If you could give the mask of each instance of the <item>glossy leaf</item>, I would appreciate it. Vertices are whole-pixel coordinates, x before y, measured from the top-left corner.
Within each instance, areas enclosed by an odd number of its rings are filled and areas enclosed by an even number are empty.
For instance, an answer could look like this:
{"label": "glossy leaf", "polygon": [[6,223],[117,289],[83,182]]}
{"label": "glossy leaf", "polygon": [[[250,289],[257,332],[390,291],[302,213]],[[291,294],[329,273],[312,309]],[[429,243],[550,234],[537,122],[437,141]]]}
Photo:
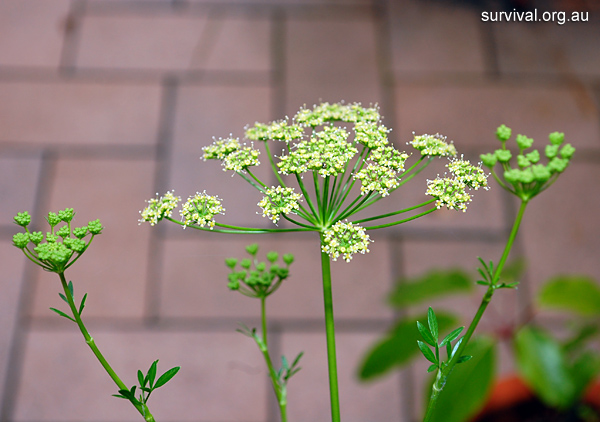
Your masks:
{"label": "glossy leaf", "polygon": [[420,341],[417,341],[418,346],[422,353],[425,358],[436,365],[438,362],[434,354],[430,348],[423,342],[419,340]]}
{"label": "glossy leaf", "polygon": [[154,387],[154,383],[157,371],[157,368],[158,360],[155,360],[151,365],[149,369],[145,378],[145,379],[148,383],[148,385],[152,388]]}
{"label": "glossy leaf", "polygon": [[464,328],[464,326],[455,329],[444,338],[440,344],[440,348],[441,347],[448,345],[458,337]]}
{"label": "glossy leaf", "polygon": [[436,345],[438,340],[439,335],[438,324],[436,316],[432,308],[430,307],[429,306],[428,313],[428,323],[429,329],[435,341]]}
{"label": "glossy leaf", "polygon": [[566,359],[560,345],[552,338],[537,328],[526,326],[516,334],[514,342],[516,364],[520,374],[527,383],[547,405],[557,408],[567,408],[575,400],[576,389],[568,369]]}
{"label": "glossy leaf", "polygon": [[552,279],[541,288],[538,297],[538,303],[540,307],[568,311],[583,315],[600,315],[600,287],[594,279],[583,276],[560,276]]}
{"label": "glossy leaf", "polygon": [[[466,353],[473,355],[473,359],[467,363],[456,366],[448,377],[446,384],[440,395],[431,422],[465,422],[477,413],[483,406],[493,384],[496,358],[496,345],[492,339],[479,337],[471,340],[465,349]],[[431,392],[429,389],[426,393],[428,398]]]}
{"label": "glossy leaf", "polygon": [[180,367],[174,367],[167,371],[162,375],[159,378],[153,388],[156,389],[164,385],[174,377],[180,369]]}
{"label": "glossy leaf", "polygon": [[[358,377],[363,381],[371,380],[388,373],[396,367],[405,365],[420,354],[416,341],[422,339],[416,324],[417,320],[426,320],[426,315],[421,315],[416,318],[408,318],[400,320],[388,333],[371,346],[370,350],[366,353],[359,368]],[[457,318],[449,313],[438,312],[437,316],[438,324],[440,330],[448,330],[452,327],[457,325]]]}
{"label": "glossy leaf", "polygon": [[76,322],[73,318],[61,311],[55,308],[48,308],[52,311],[63,317],[64,317],[72,321],[72,322]]}
{"label": "glossy leaf", "polygon": [[423,325],[420,321],[417,321],[417,328],[419,332],[425,341],[425,342],[434,347],[436,346],[436,340],[431,334],[428,328]]}
{"label": "glossy leaf", "polygon": [[473,289],[473,284],[471,278],[464,271],[457,269],[452,269],[448,270],[434,270],[429,272],[422,276],[407,280],[397,283],[389,297],[389,303],[395,307],[402,308],[419,304],[437,297],[469,292]]}

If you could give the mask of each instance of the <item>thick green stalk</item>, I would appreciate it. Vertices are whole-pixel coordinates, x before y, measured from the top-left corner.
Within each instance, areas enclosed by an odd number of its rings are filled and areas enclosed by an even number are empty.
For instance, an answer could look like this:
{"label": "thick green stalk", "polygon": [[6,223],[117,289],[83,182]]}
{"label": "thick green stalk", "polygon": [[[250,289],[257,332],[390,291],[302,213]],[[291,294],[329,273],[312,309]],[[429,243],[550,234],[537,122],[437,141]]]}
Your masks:
{"label": "thick green stalk", "polygon": [[426,422],[430,421],[440,393],[445,385],[447,378],[457,363],[479,323],[495,291],[499,287],[498,282],[500,278],[502,270],[510,253],[520,226],[528,201],[521,201],[521,204],[501,258],[496,267],[490,284],[473,319],[468,328],[458,349],[446,367],[439,371],[435,381],[432,387],[432,392],[425,416],[423,421]]}
{"label": "thick green stalk", "polygon": [[[330,395],[332,422],[340,422],[340,416],[339,395],[337,369],[336,347],[335,340],[335,331],[333,307],[330,262],[328,254],[321,251],[322,277],[323,281],[324,301],[326,331],[327,349]],[[324,236],[321,233],[321,241]]]}
{"label": "thick green stalk", "polygon": [[[66,298],[74,318],[86,342],[100,363],[121,391],[122,390],[129,390],[115,372],[106,360],[96,345],[93,339],[87,330],[81,318],[78,310],[75,304],[67,283],[64,273],[58,273],[64,292]],[[144,416],[146,422],[155,422],[154,418],[145,404],[131,402],[143,417]]]}

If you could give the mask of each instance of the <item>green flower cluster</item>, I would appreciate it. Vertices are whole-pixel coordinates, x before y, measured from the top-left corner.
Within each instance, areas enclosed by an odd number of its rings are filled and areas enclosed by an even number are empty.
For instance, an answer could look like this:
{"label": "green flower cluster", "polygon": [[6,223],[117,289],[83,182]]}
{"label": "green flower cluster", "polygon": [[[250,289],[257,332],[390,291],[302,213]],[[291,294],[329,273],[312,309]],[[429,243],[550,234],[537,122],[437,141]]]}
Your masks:
{"label": "green flower cluster", "polygon": [[355,135],[355,141],[364,145],[368,148],[372,149],[384,147],[389,144],[388,137],[389,129],[382,125],[379,125],[375,122],[359,122],[354,125]]}
{"label": "green flower cluster", "polygon": [[353,178],[360,180],[361,184],[361,196],[370,192],[377,192],[383,197],[389,196],[389,191],[394,189],[399,186],[399,182],[395,172],[390,168],[380,165],[370,163],[364,168],[355,174]]}
{"label": "green flower cluster", "polygon": [[315,132],[309,141],[302,141],[295,145],[296,148],[287,155],[281,156],[278,165],[281,173],[288,175],[291,174],[300,174],[309,171],[316,171],[322,176],[334,176],[344,171],[348,162],[358,153],[358,149],[351,145],[346,141],[348,137],[348,132],[344,129],[333,126],[325,126],[322,131]]}
{"label": "green flower cluster", "polygon": [[266,196],[257,204],[262,208],[263,212],[262,215],[271,219],[274,224],[278,222],[281,214],[289,214],[289,213],[299,209],[299,202],[303,195],[295,193],[293,188],[278,186],[266,190],[265,192]]}
{"label": "green flower cluster", "polygon": [[417,136],[413,132],[414,138],[410,143],[414,148],[420,151],[423,156],[438,156],[443,157],[454,156],[458,153],[452,142],[448,143],[446,141],[447,137],[439,134],[431,135],[426,134]]}
{"label": "green flower cluster", "polygon": [[138,220],[140,224],[143,222],[149,222],[153,226],[166,217],[171,217],[173,209],[177,206],[181,198],[173,195],[173,191],[169,191],[158,199],[158,193],[156,194],[157,198],[154,198],[147,200],[148,206],[141,211],[140,212],[142,218]]}
{"label": "green flower cluster", "polygon": [[364,254],[369,252],[368,246],[372,241],[364,228],[358,225],[347,222],[338,221],[337,223],[323,233],[322,246],[322,251],[328,254],[334,262],[342,255],[344,260],[348,262],[352,259],[352,255],[356,253]]}
{"label": "green flower cluster", "polygon": [[226,138],[217,140],[211,145],[202,148],[204,152],[203,159],[206,160],[211,159],[215,159],[222,160],[230,154],[240,149],[241,145],[238,138]]}
{"label": "green flower cluster", "polygon": [[443,205],[452,210],[460,210],[465,212],[468,204],[472,201],[472,197],[467,191],[467,189],[477,190],[481,187],[486,190],[489,189],[487,182],[487,176],[479,166],[474,166],[468,161],[461,158],[460,160],[452,160],[447,166],[453,177],[437,178],[433,180],[428,180],[428,187],[426,194],[432,196],[437,199],[436,206],[439,210]]}
{"label": "green flower cluster", "polygon": [[244,147],[232,152],[225,157],[223,161],[224,171],[231,170],[237,172],[241,172],[245,171],[249,167],[254,166],[258,166],[260,163],[258,158],[260,151],[255,149],[251,146],[252,147]]}
{"label": "green flower cluster", "polygon": [[[259,262],[256,257],[259,248],[257,244],[253,244],[246,247],[246,252],[252,257],[239,260],[235,258],[229,258],[225,260],[226,265],[230,268],[231,272],[228,277],[228,287],[250,297],[261,298],[265,298],[277,290],[283,281],[289,277],[289,266],[294,262],[294,256],[291,254],[284,254],[282,258],[284,265],[278,264],[279,254],[273,251],[266,253],[267,262]],[[239,264],[240,269],[236,270]]]}
{"label": "green flower cluster", "polygon": [[288,120],[281,120],[266,124],[256,122],[254,126],[246,129],[245,133],[248,140],[261,141],[275,140],[289,142],[293,140],[301,139],[304,136],[303,127],[297,124],[289,124]]}
{"label": "green flower cluster", "polygon": [[338,121],[351,123],[368,122],[378,122],[381,118],[377,107],[363,108],[360,103],[346,104],[340,103],[330,104],[326,102],[314,106],[312,110],[305,107],[299,110],[294,119],[299,124],[312,127],[320,126],[329,122]]}
{"label": "green flower cluster", "polygon": [[184,227],[194,224],[203,227],[207,225],[212,229],[214,227],[215,223],[214,217],[219,214],[224,214],[225,209],[222,207],[220,199],[216,196],[207,195],[206,192],[200,193],[197,192],[194,196],[189,197],[185,204],[181,208],[180,213]]}
{"label": "green flower cluster", "polygon": [[[501,125],[497,130],[496,135],[498,140],[502,142],[502,148],[490,153],[481,155],[481,159],[484,165],[492,170],[492,174],[503,188],[519,197],[524,201],[529,200],[549,187],[567,167],[575,151],[574,147],[570,144],[564,144],[564,133],[554,132],[549,135],[549,143],[544,150],[546,164],[541,164],[542,154],[537,150],[525,151],[532,147],[534,140],[523,135],[517,135],[515,141],[519,151],[516,157],[516,167],[512,167],[511,162],[514,154],[506,147],[506,142],[512,137],[512,130],[505,125]],[[502,175],[504,182],[494,170],[496,163],[500,165],[503,171]]]}
{"label": "green flower cluster", "polygon": [[[13,245],[22,250],[27,257],[45,270],[58,273],[62,273],[69,267],[85,252],[95,235],[100,234],[103,228],[99,220],[89,222],[87,226],[81,227],[72,227],[71,222],[74,216],[73,208],[67,208],[56,213],[50,212],[46,218],[51,230],[44,236],[41,231],[33,232],[29,230],[28,226],[31,222],[31,217],[28,212],[19,212],[14,218],[15,223],[24,228],[25,232],[16,233],[13,237]],[[62,223],[66,223],[59,228],[56,227]],[[88,241],[84,239],[89,236]]]}

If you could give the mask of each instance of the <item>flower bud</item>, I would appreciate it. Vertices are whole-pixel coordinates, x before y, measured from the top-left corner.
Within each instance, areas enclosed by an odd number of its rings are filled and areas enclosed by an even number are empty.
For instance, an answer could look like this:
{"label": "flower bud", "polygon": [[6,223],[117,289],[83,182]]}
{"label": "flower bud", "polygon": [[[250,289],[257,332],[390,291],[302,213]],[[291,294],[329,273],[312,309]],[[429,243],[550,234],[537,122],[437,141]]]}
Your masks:
{"label": "flower bud", "polygon": [[15,223],[19,225],[20,226],[25,227],[30,224],[31,220],[31,217],[27,211],[23,212],[18,212],[16,217],[15,215],[14,219]]}
{"label": "flower bud", "polygon": [[512,154],[509,150],[505,150],[499,149],[495,151],[495,154],[498,160],[499,161],[503,163],[508,162],[512,158]]}
{"label": "flower bud", "polygon": [[235,267],[238,261],[236,258],[227,258],[225,261],[226,266],[233,270]]}
{"label": "flower bud", "polygon": [[524,150],[531,147],[534,141],[532,138],[528,138],[527,136],[519,134],[516,138],[516,142],[520,149]]}
{"label": "flower bud", "polygon": [[499,140],[503,142],[504,142],[511,138],[512,130],[503,124],[501,126],[497,128],[496,135],[498,139]]}
{"label": "flower bud", "polygon": [[564,133],[558,132],[554,132],[550,134],[549,135],[549,140],[551,144],[556,145],[561,145],[564,140]]}
{"label": "flower bud", "polygon": [[480,158],[482,162],[486,167],[491,168],[496,164],[497,160],[496,154],[488,153],[486,154],[482,154],[481,153]]}
{"label": "flower bud", "polygon": [[13,245],[18,248],[20,249],[24,249],[26,247],[30,240],[29,234],[27,233],[18,233],[14,235],[13,236]]}
{"label": "flower bud", "polygon": [[247,253],[253,256],[255,256],[257,253],[259,248],[258,244],[254,243],[256,244],[247,245],[245,249]]}

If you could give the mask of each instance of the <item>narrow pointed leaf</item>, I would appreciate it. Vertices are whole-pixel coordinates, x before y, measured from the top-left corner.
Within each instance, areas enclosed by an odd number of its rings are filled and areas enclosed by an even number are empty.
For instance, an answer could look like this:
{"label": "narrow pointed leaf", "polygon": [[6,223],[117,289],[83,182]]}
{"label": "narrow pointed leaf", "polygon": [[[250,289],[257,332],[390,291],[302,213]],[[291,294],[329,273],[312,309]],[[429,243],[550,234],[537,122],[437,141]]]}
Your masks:
{"label": "narrow pointed leaf", "polygon": [[430,348],[424,343],[421,341],[417,341],[418,346],[422,353],[425,358],[431,362],[435,364],[439,363],[438,362],[434,354]]}
{"label": "narrow pointed leaf", "polygon": [[428,373],[432,372],[438,369],[438,366],[436,364],[432,364],[427,370]]}
{"label": "narrow pointed leaf", "polygon": [[284,356],[282,356],[282,365],[283,369],[288,370],[290,369],[289,364],[287,358]]}
{"label": "narrow pointed leaf", "polygon": [[174,367],[167,371],[162,375],[159,378],[153,388],[158,388],[162,386],[172,379],[177,373],[180,369],[180,367]]}
{"label": "narrow pointed leaf", "polygon": [[419,332],[425,341],[425,342],[434,347],[435,347],[436,343],[435,339],[433,337],[430,332],[421,322],[417,321],[417,327]]}
{"label": "narrow pointed leaf", "polygon": [[489,283],[482,280],[478,280],[477,282],[476,280],[476,284],[480,285],[489,286]]}
{"label": "narrow pointed leaf", "polygon": [[145,380],[146,381],[143,374],[141,370],[138,370],[137,373],[138,380],[140,387],[145,387],[146,384]]}
{"label": "narrow pointed leaf", "polygon": [[65,302],[68,303],[68,301],[65,295],[61,293],[59,293],[60,298]]}
{"label": "narrow pointed leaf", "polygon": [[296,367],[296,366],[299,362],[304,353],[305,352],[300,352],[295,359],[292,364],[292,368]]}
{"label": "narrow pointed leaf", "polygon": [[74,290],[72,281],[69,281],[68,285],[68,289],[71,295],[71,297],[74,297]]}
{"label": "narrow pointed leaf", "polygon": [[460,339],[459,339],[457,343],[455,345],[452,351],[452,353],[450,357],[451,358],[455,355],[462,342],[464,337]]}
{"label": "narrow pointed leaf", "polygon": [[436,344],[437,344],[439,334],[438,329],[438,324],[437,319],[433,310],[430,306],[429,308],[428,313],[428,323],[431,334],[432,335],[434,339]]}
{"label": "narrow pointed leaf", "polygon": [[86,292],[83,297],[79,307],[78,314],[81,316],[83,310],[85,306],[85,304],[87,297],[88,294]]}
{"label": "narrow pointed leaf", "polygon": [[128,398],[122,395],[118,394],[114,394],[111,396],[124,399],[128,399]]}
{"label": "narrow pointed leaf", "polygon": [[48,308],[52,311],[63,317],[64,317],[74,322],[76,322],[73,318],[61,311],[55,308]]}
{"label": "narrow pointed leaf", "polygon": [[154,383],[157,371],[157,368],[158,360],[155,360],[151,365],[148,371],[146,377],[147,382],[148,380],[148,385],[152,388],[154,387]]}
{"label": "narrow pointed leaf", "polygon": [[454,330],[445,337],[440,344],[440,347],[442,347],[448,344],[449,344],[457,338],[460,334],[464,328],[464,326],[458,328]]}
{"label": "narrow pointed leaf", "polygon": [[468,355],[463,355],[457,360],[457,364],[460,364],[469,361],[474,356]]}

